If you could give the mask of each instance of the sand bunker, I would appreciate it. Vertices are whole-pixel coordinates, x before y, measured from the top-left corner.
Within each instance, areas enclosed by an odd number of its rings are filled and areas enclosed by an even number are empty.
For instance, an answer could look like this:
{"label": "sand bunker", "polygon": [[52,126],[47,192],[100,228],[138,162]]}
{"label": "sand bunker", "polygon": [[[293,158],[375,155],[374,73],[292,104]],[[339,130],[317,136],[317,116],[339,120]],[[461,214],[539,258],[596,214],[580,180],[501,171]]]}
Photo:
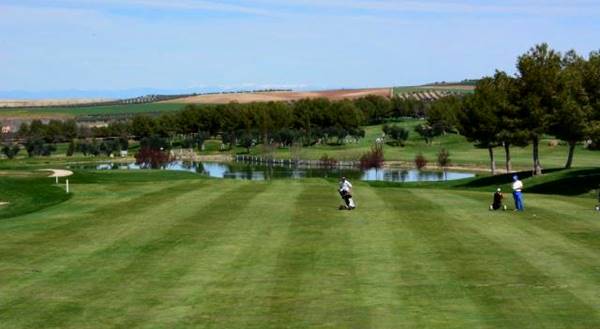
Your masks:
{"label": "sand bunker", "polygon": [[38,171],[49,171],[53,173],[47,177],[67,177],[73,175],[73,172],[68,170],[56,169],[41,169]]}

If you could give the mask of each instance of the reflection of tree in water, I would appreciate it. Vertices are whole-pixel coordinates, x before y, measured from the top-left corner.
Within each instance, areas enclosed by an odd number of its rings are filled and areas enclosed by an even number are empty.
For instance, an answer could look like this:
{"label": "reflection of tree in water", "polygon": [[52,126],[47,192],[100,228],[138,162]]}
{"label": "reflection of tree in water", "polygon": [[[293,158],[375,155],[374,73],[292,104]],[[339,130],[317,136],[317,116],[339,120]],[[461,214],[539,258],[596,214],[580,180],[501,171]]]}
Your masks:
{"label": "reflection of tree in water", "polygon": [[207,175],[208,174],[205,170],[203,163],[199,162],[197,163],[195,163],[195,172],[203,175]]}
{"label": "reflection of tree in water", "polygon": [[400,181],[402,182],[406,182],[408,180],[410,172],[406,170],[402,170],[400,173]]}
{"label": "reflection of tree in water", "polygon": [[194,169],[194,163],[190,161],[182,161],[181,164],[181,166],[183,169],[190,170]]}
{"label": "reflection of tree in water", "polygon": [[398,182],[404,182],[407,174],[406,171],[396,170],[392,171],[389,171],[386,176],[385,180],[389,181]]}
{"label": "reflection of tree in water", "polygon": [[274,168],[273,164],[270,164],[264,167],[264,177],[266,180],[270,180],[273,178],[274,174]]}

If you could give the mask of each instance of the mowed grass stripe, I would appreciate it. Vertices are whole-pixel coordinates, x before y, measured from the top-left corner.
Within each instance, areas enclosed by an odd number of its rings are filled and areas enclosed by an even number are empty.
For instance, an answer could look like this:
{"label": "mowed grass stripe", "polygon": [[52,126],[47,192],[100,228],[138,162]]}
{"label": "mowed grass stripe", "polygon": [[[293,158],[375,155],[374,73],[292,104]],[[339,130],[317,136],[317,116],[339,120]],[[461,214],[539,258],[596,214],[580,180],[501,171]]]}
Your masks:
{"label": "mowed grass stripe", "polygon": [[221,237],[222,243],[213,245],[201,254],[204,266],[198,267],[179,280],[178,284],[181,288],[174,291],[176,297],[152,311],[157,317],[153,320],[166,327],[223,328],[268,328],[271,320],[269,302],[274,283],[273,274],[276,268],[277,254],[287,237],[286,233],[292,217],[295,202],[306,186],[299,181],[274,181],[267,184],[268,188],[255,197],[247,200],[240,200],[239,206],[244,208],[243,212],[232,214],[232,219],[228,228]]}
{"label": "mowed grass stripe", "polygon": [[[162,191],[169,191],[172,195],[164,195],[161,202],[156,201],[152,205],[145,203],[140,212],[130,209],[119,216],[114,213],[95,213],[92,219],[96,224],[89,228],[96,234],[87,241],[80,239],[68,239],[72,245],[66,245],[58,251],[63,255],[47,259],[48,263],[34,264],[40,271],[25,277],[25,281],[12,285],[16,290],[12,296],[24,296],[19,300],[14,300],[12,310],[18,311],[18,306],[30,307],[34,304],[40,304],[35,316],[28,317],[28,321],[50,324],[54,321],[73,319],[85,310],[93,309],[93,302],[83,305],[75,301],[93,298],[102,302],[105,306],[113,304],[98,296],[114,290],[124,291],[123,287],[128,287],[132,276],[115,276],[115,272],[119,272],[131,267],[133,262],[139,262],[146,246],[155,242],[160,236],[169,235],[169,229],[178,223],[179,217],[188,216],[194,213],[194,207],[173,207],[197,201],[207,206],[213,199],[228,191],[227,185],[222,185],[218,192],[207,193],[207,189],[212,185],[190,184],[183,190],[179,184],[172,188],[168,188]],[[117,292],[112,298],[122,300]],[[56,323],[61,327],[67,326],[64,322]],[[132,188],[143,188],[143,184]],[[180,192],[175,194],[174,188]],[[155,273],[151,269],[147,273]],[[69,307],[71,300],[75,302]]]}
{"label": "mowed grass stripe", "polygon": [[388,202],[381,198],[380,190],[364,186],[356,186],[356,196],[360,206],[356,212],[357,220],[353,220],[352,243],[356,256],[356,261],[364,300],[369,309],[371,323],[370,327],[376,328],[411,327],[434,328],[447,328],[449,323],[461,323],[468,327],[479,327],[481,322],[470,314],[478,314],[477,306],[459,287],[453,286],[453,280],[446,275],[447,269],[444,262],[437,259],[433,246],[426,240],[404,225],[406,214],[403,209],[414,207],[410,194],[402,190],[396,191]]}
{"label": "mowed grass stripe", "polygon": [[[236,218],[245,212],[249,203],[267,190],[269,185],[265,183],[234,182],[236,188],[220,195],[216,198],[196,208],[194,214],[181,220],[155,243],[148,246],[147,254],[139,262],[139,266],[130,266],[123,272],[123,276],[137,276],[136,283],[127,287],[127,297],[107,310],[115,317],[111,325],[116,328],[130,328],[140,326],[149,326],[168,327],[180,317],[189,314],[190,306],[186,306],[190,297],[184,294],[191,291],[203,291],[215,276],[221,277],[224,273],[218,269],[208,270],[215,264],[221,264],[229,255],[231,248],[235,248],[237,241],[229,236],[232,230],[237,231]],[[191,307],[198,306],[194,303]],[[100,302],[99,307],[104,306]]]}
{"label": "mowed grass stripe", "polygon": [[370,322],[368,310],[362,298],[360,283],[357,272],[350,234],[351,226],[348,221],[352,217],[352,212],[336,210],[341,201],[336,191],[338,185],[311,180],[306,182],[306,188],[299,196],[294,204],[292,221],[287,232],[287,237],[277,256],[277,267],[272,279],[277,280],[271,292],[271,304],[272,328],[368,328]]}
{"label": "mowed grass stripe", "polygon": [[[246,209],[243,205],[236,207],[232,206],[243,200],[250,201],[266,189],[266,184],[251,184],[247,182],[228,182],[234,188],[203,192],[211,196],[207,200],[192,201],[187,204],[188,210],[185,214],[173,218],[174,224],[169,226],[151,239],[147,239],[141,244],[134,246],[139,252],[126,267],[119,270],[117,278],[113,276],[114,288],[108,293],[99,290],[100,296],[91,306],[97,307],[98,313],[109,314],[104,318],[112,328],[133,328],[153,318],[149,311],[168,300],[182,302],[173,292],[181,287],[177,285],[184,276],[198,268],[205,267],[209,261],[200,256],[214,245],[229,241],[223,237],[236,214],[242,213]],[[112,294],[121,295],[114,303],[105,302],[114,298]],[[82,318],[80,322],[72,324],[74,328],[89,320]],[[216,216],[215,214],[223,215],[223,208],[228,210],[226,216]],[[121,282],[120,278],[130,278],[131,282]]]}
{"label": "mowed grass stripe", "polygon": [[[42,247],[46,249],[55,247],[59,248],[61,243],[71,243],[73,235],[81,235],[83,231],[88,230],[95,231],[97,225],[105,226],[108,220],[118,225],[122,223],[119,218],[130,213],[141,213],[146,209],[163,203],[167,203],[180,196],[180,193],[194,190],[207,183],[199,181],[181,183],[170,183],[135,185],[130,190],[145,191],[136,193],[116,201],[113,197],[106,198],[107,191],[103,191],[104,185],[81,185],[74,198],[61,204],[53,209],[54,216],[50,217],[42,216],[38,213],[10,219],[15,222],[24,222],[17,228],[3,228],[2,233],[7,235],[7,242],[17,248],[26,245],[31,252],[30,258],[40,253],[31,249],[32,241],[38,242],[43,241]],[[15,240],[10,240],[12,229],[28,231],[14,234]],[[74,216],[72,208],[76,210],[77,216]],[[60,214],[68,213],[72,216],[64,216]],[[89,203],[96,204],[92,209]],[[31,217],[36,219],[32,223]],[[59,244],[54,246],[48,244]]]}
{"label": "mowed grass stripe", "polygon": [[[31,230],[35,232],[32,236],[28,234],[21,238],[12,240],[7,239],[0,242],[2,252],[0,258],[1,262],[12,263],[17,270],[28,271],[34,271],[44,269],[49,272],[48,264],[61,264],[60,258],[69,257],[78,260],[80,255],[88,255],[90,251],[99,249],[132,230],[143,230],[144,226],[138,224],[133,226],[129,219],[142,220],[155,217],[148,215],[154,213],[157,207],[172,207],[183,194],[197,191],[205,186],[210,186],[210,184],[193,182],[193,184],[166,184],[157,189],[144,185],[136,185],[132,190],[145,190],[147,186],[152,192],[146,193],[139,193],[136,197],[113,203],[101,202],[100,207],[104,211],[94,211],[84,207],[81,213],[76,205],[79,199],[87,199],[86,191],[82,191],[73,198],[75,205],[65,205],[77,211],[63,211],[69,215],[56,220],[57,224],[53,224],[45,231],[39,231],[37,220],[28,221]],[[95,195],[99,189],[90,185],[89,190]],[[44,223],[45,212],[41,212],[37,215]],[[11,230],[2,230],[1,234],[12,235]],[[129,213],[135,214],[139,218],[128,218]]]}
{"label": "mowed grass stripe", "polygon": [[[483,218],[491,218],[489,211],[478,209],[479,199],[473,199],[473,193],[468,192],[469,197],[457,192],[422,190],[410,190],[414,197],[442,207],[439,216],[434,215],[424,220],[431,224],[430,228],[440,227],[444,230],[432,230],[428,233],[440,237],[437,247],[449,267],[453,269],[453,276],[478,303],[484,312],[483,316],[491,321],[497,327],[517,327],[588,328],[600,325],[596,306],[578,292],[572,290],[565,278],[572,274],[575,279],[571,283],[583,284],[586,289],[593,289],[596,285],[577,274],[575,270],[561,266],[559,258],[540,250],[534,252],[533,242],[541,237],[526,233],[518,234],[516,229],[505,235],[497,235],[496,232],[511,229],[512,222],[508,221],[486,222]],[[413,225],[417,229],[423,229],[426,225]],[[508,216],[512,214],[504,213],[497,215]],[[518,220],[519,216],[513,216],[514,220]],[[455,207],[460,203],[463,207]]]}
{"label": "mowed grass stripe", "polygon": [[[530,214],[504,214],[513,220],[488,224],[491,226],[482,225],[476,221],[468,221],[470,227],[498,243],[504,245],[526,259],[540,271],[552,277],[556,282],[555,286],[570,292],[593,310],[588,317],[592,317],[600,322],[600,295],[596,288],[600,283],[600,257],[597,250],[583,245],[567,238],[559,232],[552,231],[552,228],[563,230],[556,220],[564,221],[567,226],[581,215],[574,213],[569,216],[564,214],[558,215],[554,214],[553,218],[549,218],[551,210],[545,207],[536,209],[535,202],[531,202],[534,206],[530,207],[529,212],[537,212],[535,218]],[[475,206],[478,199],[473,199],[474,193],[462,192],[454,194],[453,202],[471,203]],[[483,219],[488,216],[481,214],[476,214],[474,219]],[[544,196],[531,195],[531,199],[535,200]],[[548,227],[541,229],[546,222]],[[579,218],[583,221],[583,216]]]}
{"label": "mowed grass stripe", "polygon": [[[593,208],[593,202],[588,199],[557,197],[541,195],[527,195],[526,209],[528,214],[534,213],[538,217],[528,222],[540,229],[551,231],[562,236],[562,238],[570,240],[570,243],[576,243],[586,248],[588,252],[582,253],[587,257],[598,257],[600,260],[600,240],[596,238],[600,235],[600,217],[597,212]],[[547,218],[553,218],[550,220],[544,220]],[[577,255],[581,255],[578,250]]]}

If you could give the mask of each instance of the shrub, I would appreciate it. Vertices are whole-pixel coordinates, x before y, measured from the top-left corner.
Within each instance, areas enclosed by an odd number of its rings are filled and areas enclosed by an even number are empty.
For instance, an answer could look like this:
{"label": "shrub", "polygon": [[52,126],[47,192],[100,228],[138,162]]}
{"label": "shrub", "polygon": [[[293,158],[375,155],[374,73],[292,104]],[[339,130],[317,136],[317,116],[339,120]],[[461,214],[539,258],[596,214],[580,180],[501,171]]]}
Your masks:
{"label": "shrub", "polygon": [[426,167],[428,162],[426,158],[424,157],[422,153],[418,153],[420,154],[417,154],[414,161],[417,168],[417,169],[421,170],[425,167]]}
{"label": "shrub", "polygon": [[46,144],[43,139],[39,138],[31,138],[26,141],[25,146],[27,152],[29,157],[38,156],[50,156],[56,149],[55,145],[51,144]]}
{"label": "shrub", "polygon": [[69,144],[65,155],[69,157],[73,155],[76,149],[76,147],[75,140],[71,140]]}
{"label": "shrub", "polygon": [[372,146],[370,151],[362,155],[360,159],[360,167],[362,170],[366,170],[374,168],[380,168],[383,166],[384,160],[383,145],[377,143]]}
{"label": "shrub", "polygon": [[141,140],[140,144],[140,148],[135,155],[136,160],[136,164],[143,168],[147,168],[156,169],[161,168],[173,160],[169,151],[169,143],[164,139],[157,136],[151,136]]}
{"label": "shrub", "polygon": [[324,167],[327,168],[333,168],[337,166],[337,162],[338,162],[335,158],[331,157],[326,154],[325,154],[320,158],[319,163],[319,165]]}
{"label": "shrub", "polygon": [[396,146],[401,145],[399,146],[404,146],[404,141],[408,140],[409,131],[402,127],[395,124],[389,125],[385,124],[382,129],[386,136],[390,138],[391,140],[390,144]]}
{"label": "shrub", "polygon": [[143,168],[147,168],[156,169],[161,168],[167,164],[172,161],[172,159],[169,152],[164,150],[156,149],[152,149],[148,147],[144,147],[139,150],[135,155],[136,160],[136,164]]}
{"label": "shrub", "polygon": [[438,153],[437,159],[439,167],[445,168],[449,166],[451,162],[450,157],[449,158],[450,154],[449,151],[444,148],[442,148]]}
{"label": "shrub", "polygon": [[4,145],[2,148],[2,152],[8,159],[12,159],[16,157],[20,151],[20,149],[19,145],[15,144],[13,145]]}

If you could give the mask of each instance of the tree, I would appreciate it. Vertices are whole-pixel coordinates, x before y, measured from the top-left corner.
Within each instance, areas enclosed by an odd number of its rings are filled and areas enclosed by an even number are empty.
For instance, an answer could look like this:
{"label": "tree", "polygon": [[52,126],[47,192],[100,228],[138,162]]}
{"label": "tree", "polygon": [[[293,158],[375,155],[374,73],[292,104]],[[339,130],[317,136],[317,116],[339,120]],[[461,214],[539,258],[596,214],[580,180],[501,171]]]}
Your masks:
{"label": "tree", "polygon": [[66,152],[66,156],[70,157],[75,153],[76,147],[76,143],[74,139],[72,139],[69,144]]}
{"label": "tree", "polygon": [[441,135],[442,134],[442,130],[437,127],[432,126],[427,123],[417,125],[414,129],[415,131],[416,132],[425,140],[426,144],[431,144],[433,140],[433,138]]}
{"label": "tree", "polygon": [[583,76],[583,84],[587,95],[589,99],[589,103],[591,107],[590,120],[586,132],[586,137],[592,141],[592,146],[597,149],[600,148],[600,51],[595,51],[590,53],[588,59],[585,63],[585,68]]}
{"label": "tree", "polygon": [[569,51],[563,58],[563,69],[560,75],[560,83],[557,97],[559,104],[552,114],[549,126],[549,132],[568,143],[569,147],[568,155],[565,168],[569,169],[572,165],[574,152],[577,142],[584,140],[589,127],[592,111],[587,94],[584,87],[584,82],[585,60],[573,51]]}
{"label": "tree", "polygon": [[440,131],[442,135],[454,130],[459,125],[458,114],[460,112],[461,104],[461,100],[454,96],[448,96],[440,99],[432,103],[430,108],[427,113],[427,121],[430,126],[435,128],[436,131]]}
{"label": "tree", "polygon": [[462,135],[466,137],[468,141],[475,143],[476,147],[487,149],[490,157],[490,166],[492,175],[496,175],[496,167],[494,153],[494,147],[498,146],[499,120],[496,111],[496,104],[494,82],[492,78],[484,78],[479,81],[473,95],[466,98],[463,104],[463,109],[459,116],[460,125],[459,130]]}
{"label": "tree", "polygon": [[156,124],[154,120],[150,117],[146,115],[135,115],[131,122],[131,132],[136,138],[141,139],[146,138],[154,135],[156,131]]}
{"label": "tree", "polygon": [[39,137],[33,137],[28,139],[25,143],[25,148],[27,152],[29,157],[38,156],[51,156],[52,152],[56,151],[56,147],[52,144],[45,143],[43,139]]}
{"label": "tree", "polygon": [[385,134],[385,135],[391,139],[391,144],[396,146],[401,145],[399,146],[404,146],[404,142],[408,139],[409,135],[409,131],[401,126],[395,124],[391,125],[385,124],[383,125],[382,130]]}
{"label": "tree", "polygon": [[240,141],[240,145],[246,149],[246,153],[250,154],[250,150],[256,143],[256,141],[253,135],[249,133],[244,133],[241,137]]}
{"label": "tree", "polygon": [[525,54],[518,58],[517,68],[519,73],[519,87],[521,115],[521,128],[526,131],[533,146],[533,171],[536,176],[542,173],[542,168],[539,155],[539,144],[541,136],[548,130],[548,123],[553,114],[560,105],[557,103],[558,85],[560,79],[562,59],[560,53],[552,50],[545,42],[532,48]]}
{"label": "tree", "polygon": [[385,97],[376,95],[367,95],[369,96],[362,97],[355,100],[354,103],[363,113],[364,118],[366,119],[368,123],[379,123],[383,122],[385,118],[388,118],[392,111],[392,105],[389,99]]}
{"label": "tree", "polygon": [[21,149],[19,145],[17,144],[9,145],[11,144],[6,144],[5,146],[4,144],[1,150],[4,155],[9,159],[13,159],[17,156]]}
{"label": "tree", "polygon": [[451,163],[450,154],[448,150],[444,148],[443,148],[441,149],[440,149],[437,156],[437,160],[439,167],[443,168],[445,170]]}
{"label": "tree", "polygon": [[528,145],[528,135],[526,131],[522,129],[522,118],[520,113],[518,87],[518,80],[502,71],[497,71],[493,78],[494,95],[496,110],[496,114],[498,118],[498,141],[503,145],[505,153],[505,164],[507,173],[512,172],[512,163],[510,149],[511,146],[521,146],[523,147]]}

